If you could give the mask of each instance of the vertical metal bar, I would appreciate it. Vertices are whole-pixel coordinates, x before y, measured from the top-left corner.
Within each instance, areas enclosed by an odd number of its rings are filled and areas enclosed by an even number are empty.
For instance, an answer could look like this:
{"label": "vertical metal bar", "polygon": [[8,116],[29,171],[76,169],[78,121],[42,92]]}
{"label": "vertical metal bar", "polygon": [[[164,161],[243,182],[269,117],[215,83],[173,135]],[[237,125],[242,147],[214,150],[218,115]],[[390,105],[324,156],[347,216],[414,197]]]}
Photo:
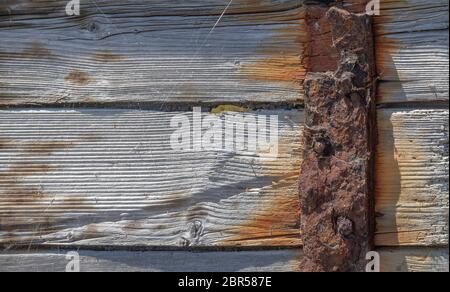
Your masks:
{"label": "vertical metal bar", "polygon": [[[374,49],[371,17],[365,14],[357,14],[335,7],[326,8],[322,16],[316,11],[308,22],[311,39],[324,36],[323,25],[330,27],[330,52],[336,49],[336,71],[321,72],[319,64],[309,64],[311,69],[305,80],[305,105],[306,109],[305,136],[305,146],[299,184],[300,194],[302,230],[305,257],[300,268],[304,271],[321,271],[330,272],[363,271],[365,267],[365,256],[372,248],[374,225],[373,198],[373,180],[375,133],[375,74]],[[311,56],[316,55],[313,47],[310,51]],[[331,63],[324,67],[330,67],[333,59],[327,59]],[[311,58],[310,62],[320,61]]]}

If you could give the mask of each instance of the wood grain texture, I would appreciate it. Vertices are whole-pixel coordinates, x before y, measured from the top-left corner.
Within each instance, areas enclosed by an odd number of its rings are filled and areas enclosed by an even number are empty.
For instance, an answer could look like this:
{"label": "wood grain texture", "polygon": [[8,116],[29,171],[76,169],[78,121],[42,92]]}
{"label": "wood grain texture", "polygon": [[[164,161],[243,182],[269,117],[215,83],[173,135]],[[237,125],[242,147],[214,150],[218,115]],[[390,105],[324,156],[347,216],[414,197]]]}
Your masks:
{"label": "wood grain texture", "polygon": [[381,15],[375,18],[376,45],[377,65],[381,81],[378,102],[382,103],[403,102],[422,102],[449,101],[449,50],[448,31],[449,25],[448,0],[382,0],[381,5]]}
{"label": "wood grain texture", "polygon": [[376,244],[380,246],[395,246],[399,245],[424,246],[448,246],[449,228],[449,145],[449,110],[409,110],[391,109],[378,111],[379,143],[377,152],[376,207],[378,214]]}
{"label": "wood grain texture", "polygon": [[448,248],[444,249],[445,248],[397,248],[393,249],[385,248],[379,250],[381,258],[381,271],[386,272],[449,272],[449,252]]}
{"label": "wood grain texture", "polygon": [[[305,49],[309,43],[306,34],[303,2],[291,0],[252,1],[236,0],[227,8],[229,0],[199,1],[96,1],[97,5],[87,2],[82,4],[82,16],[70,18],[64,14],[65,1],[24,1],[7,1],[0,5],[0,82],[0,105],[28,105],[45,104],[146,102],[157,103],[186,102],[282,102],[301,103],[303,99],[302,87],[308,58]],[[448,0],[387,0],[382,2],[381,15],[375,18],[376,49],[380,79],[379,103],[430,101],[448,101],[448,46]]]}
{"label": "wood grain texture", "polygon": [[[52,244],[164,246],[285,246],[300,245],[298,204],[296,182],[300,165],[301,135],[299,127],[302,114],[292,111],[278,112],[281,121],[280,158],[271,162],[257,157],[219,153],[175,153],[166,140],[171,131],[167,124],[171,114],[157,112],[108,110],[78,111],[54,110],[50,111],[1,111],[0,116],[0,194],[1,242],[11,244],[48,243]],[[444,246],[448,244],[448,110],[379,110],[380,140],[377,157],[377,246],[394,246],[401,245]]]}
{"label": "wood grain texture", "polygon": [[[303,254],[301,250],[281,250],[279,251],[210,252],[193,253],[189,252],[168,252],[152,251],[144,252],[122,251],[79,251],[80,257],[80,267],[82,272],[298,272]],[[448,272],[449,254],[447,249],[434,249],[403,248],[399,249],[383,249],[379,250],[381,258],[381,272]],[[50,250],[41,252],[4,252],[0,254],[0,272],[64,272],[68,262],[65,251]]]}
{"label": "wood grain texture", "polygon": [[148,102],[152,103],[189,102],[300,102],[302,98],[301,81],[304,75],[302,53],[305,42],[303,31],[303,1],[289,0],[234,0],[228,8],[229,0],[197,1],[164,1],[160,0],[116,1],[96,0],[95,4],[88,1],[82,2],[80,17],[67,17],[64,11],[67,1],[24,1],[6,1],[0,8],[0,105],[48,105],[78,103],[93,103]]}
{"label": "wood grain texture", "polygon": [[[0,243],[8,245],[29,245],[40,244],[71,245],[160,246],[183,247],[210,246],[296,246],[300,245],[297,181],[300,162],[302,113],[297,111],[260,111],[244,114],[245,118],[279,116],[278,159],[268,159],[260,153],[239,153],[221,150],[195,151],[173,150],[169,139],[177,128],[170,128],[171,119],[181,114],[191,117],[193,112],[170,112],[103,110],[33,110],[29,111],[0,111]],[[219,115],[225,121],[233,113]]]}
{"label": "wood grain texture", "polygon": [[[80,272],[87,272],[287,272],[298,271],[298,264],[302,254],[302,250],[283,250],[281,251],[255,251],[233,252],[202,252],[198,253],[184,252],[163,252],[155,251],[143,252],[121,251],[104,252],[100,251],[79,251],[80,257]],[[54,251],[38,253],[6,253],[0,254],[0,272],[65,272],[67,263],[65,251]]]}

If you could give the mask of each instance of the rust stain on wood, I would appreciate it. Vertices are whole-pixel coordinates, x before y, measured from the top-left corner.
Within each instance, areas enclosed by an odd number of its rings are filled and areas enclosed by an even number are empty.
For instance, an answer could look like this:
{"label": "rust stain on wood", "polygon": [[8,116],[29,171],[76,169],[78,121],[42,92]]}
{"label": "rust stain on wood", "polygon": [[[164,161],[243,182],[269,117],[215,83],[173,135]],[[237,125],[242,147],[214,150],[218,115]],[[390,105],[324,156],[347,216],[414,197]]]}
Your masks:
{"label": "rust stain on wood", "polygon": [[[7,170],[0,172],[0,182],[4,188],[0,193],[0,203],[3,205],[13,205],[17,207],[21,205],[25,205],[32,202],[44,201],[55,197],[50,195],[46,195],[43,190],[36,187],[32,187],[24,185],[23,182],[26,177],[47,173],[58,169],[52,165],[37,163],[26,162],[28,163],[19,163],[11,165]],[[68,147],[66,143],[47,143],[33,141],[17,147],[21,149],[21,154],[24,155],[37,152],[38,156],[48,156],[54,151]],[[44,151],[40,148],[42,145],[46,145],[51,148]],[[36,142],[40,146],[36,150]]]}
{"label": "rust stain on wood", "polygon": [[[130,234],[134,232],[132,231],[137,231],[142,229],[144,227],[144,223],[141,221],[127,221],[122,228],[122,231],[126,234]],[[163,226],[162,228],[164,228]]]}
{"label": "rust stain on wood", "polygon": [[[339,57],[337,50],[331,44],[331,27],[325,18],[325,14],[328,9],[326,5],[308,5],[298,11],[297,19],[297,24],[286,28],[274,30],[275,35],[260,46],[266,49],[259,50],[260,60],[253,63],[243,64],[240,69],[243,74],[251,80],[255,80],[275,82],[291,82],[295,86],[303,85],[304,80],[307,72],[321,72],[331,70],[336,70]],[[358,12],[365,12],[366,5],[370,0],[344,0],[342,1],[336,1],[333,5],[345,6],[349,11]],[[288,48],[271,48],[271,44],[283,42],[292,42],[296,45]],[[285,17],[279,21],[293,21]]]}
{"label": "rust stain on wood", "polygon": [[0,139],[0,150],[9,147],[9,145],[11,141],[6,139]]}
{"label": "rust stain on wood", "polygon": [[96,238],[98,238],[102,236],[98,229],[96,225],[92,224],[86,226],[81,235],[76,238],[77,241],[86,240]]}
{"label": "rust stain on wood", "polygon": [[[274,178],[271,185],[261,189],[262,194],[272,194],[270,198],[263,203],[262,206],[249,215],[250,220],[246,221],[245,226],[238,229],[235,235],[225,241],[233,244],[240,242],[244,245],[253,245],[262,246],[266,245],[275,246],[301,246],[300,231],[300,209],[298,197],[298,190],[296,186],[301,160],[297,157],[296,163],[289,163],[280,168],[274,168],[275,163],[268,161],[262,161],[261,175]],[[279,146],[279,157],[288,157],[292,154],[292,160],[296,159],[296,154],[299,155],[300,149],[296,149],[292,152],[292,146],[296,144],[295,138],[282,137],[278,142]]]}
{"label": "rust stain on wood", "polygon": [[394,1],[381,1],[380,5],[381,11],[381,15],[373,17],[374,23],[373,27],[375,40],[375,55],[378,75],[382,80],[384,76],[398,76],[393,58],[394,55],[398,54],[401,49],[401,39],[395,38],[394,34],[390,33],[384,29],[385,26],[398,20],[399,22],[397,13],[399,8],[405,7],[409,7],[410,5],[407,0],[398,0]]}
{"label": "rust stain on wood", "polygon": [[21,176],[27,176],[32,175],[38,173],[42,173],[49,172],[53,170],[55,170],[55,168],[49,165],[36,163],[27,163],[25,164],[20,164],[14,165],[7,170],[6,174],[0,174],[0,177],[4,176],[5,177],[11,176],[13,173],[15,177],[19,172]]}
{"label": "rust stain on wood", "polygon": [[96,52],[93,56],[93,60],[103,63],[111,63],[118,62],[122,61],[127,60],[127,57],[123,55],[113,53],[112,51],[106,50]]}
{"label": "rust stain on wood", "polygon": [[54,57],[53,53],[47,48],[46,48],[44,44],[39,42],[32,42],[23,50],[21,54],[23,58],[43,59],[47,59],[52,58]]}
{"label": "rust stain on wood", "polygon": [[274,186],[262,191],[265,192],[282,193],[283,195],[273,195],[274,198],[264,202],[262,207],[249,216],[251,218],[243,225],[246,227],[241,227],[235,231],[235,235],[225,240],[223,244],[227,245],[228,243],[234,245],[238,244],[250,246],[254,245],[261,246],[267,245],[274,246],[298,246],[301,244],[300,235],[300,209],[298,199],[295,188],[292,188],[295,183],[298,173],[296,173],[294,179],[283,181],[277,181]]}
{"label": "rust stain on wood", "polygon": [[[59,209],[69,212],[73,210],[78,212],[81,206],[85,209],[93,208],[92,204],[88,203],[83,197],[66,197],[51,193],[35,184],[29,186],[26,182],[26,178],[38,175],[43,175],[58,170],[58,167],[51,164],[47,164],[30,162],[23,162],[10,165],[6,170],[0,172],[0,184],[2,188],[0,191],[0,207],[5,208],[0,216],[0,230],[9,232],[0,238],[0,243],[7,244],[10,242],[16,244],[30,244],[38,240],[43,236],[59,230],[61,224],[76,219],[74,218],[62,218],[50,212]],[[23,141],[2,139],[0,145],[16,150],[21,156],[36,155],[41,158],[50,156],[54,152],[72,147],[76,143],[86,140],[82,137],[70,141]],[[23,213],[23,208],[27,208],[32,213],[30,218],[22,217],[16,217],[18,210]],[[85,139],[96,139],[90,136]]]}
{"label": "rust stain on wood", "polygon": [[91,79],[88,73],[78,70],[73,70],[69,72],[65,78],[66,81],[74,85],[83,86],[88,85],[91,81]]}
{"label": "rust stain on wood", "polygon": [[64,141],[33,141],[23,146],[23,154],[27,154],[48,155],[54,152],[59,150],[63,150],[70,147],[72,143]]}
{"label": "rust stain on wood", "polygon": [[242,65],[241,70],[248,78],[252,80],[269,81],[284,81],[291,82],[299,84],[304,78],[305,72],[302,68],[301,58],[299,54],[296,56],[287,56],[283,55],[279,56],[270,56],[256,62],[252,64],[246,64]]}
{"label": "rust stain on wood", "polygon": [[22,51],[18,52],[0,52],[0,60],[23,59],[34,59],[39,60],[48,59],[52,59],[56,57],[56,55],[42,43],[38,41],[33,41],[28,44]]}
{"label": "rust stain on wood", "polygon": [[[305,35],[305,28],[303,24],[303,20],[304,16],[302,10],[297,14],[295,19],[289,19],[293,23],[289,27],[273,29],[274,35],[270,38],[266,40],[260,45],[260,48],[257,52],[258,58],[255,62],[241,64],[239,70],[244,76],[250,80],[264,81],[269,82],[286,82],[291,83],[293,89],[298,89],[303,81],[306,73],[306,69],[304,65]],[[279,43],[284,43],[289,44],[280,50]],[[302,93],[299,90],[299,100]],[[285,18],[283,21],[287,21]]]}

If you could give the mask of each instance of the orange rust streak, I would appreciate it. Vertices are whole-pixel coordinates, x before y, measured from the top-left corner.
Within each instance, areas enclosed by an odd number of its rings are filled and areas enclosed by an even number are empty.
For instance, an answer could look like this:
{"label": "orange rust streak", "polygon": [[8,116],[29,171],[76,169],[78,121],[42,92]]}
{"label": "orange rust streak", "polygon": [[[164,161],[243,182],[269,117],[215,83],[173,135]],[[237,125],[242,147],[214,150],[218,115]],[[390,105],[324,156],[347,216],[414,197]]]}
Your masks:
{"label": "orange rust streak", "polygon": [[78,70],[71,70],[65,78],[66,81],[74,85],[85,86],[83,85],[88,85],[91,81],[91,79],[88,73]]}
{"label": "orange rust streak", "polygon": [[292,161],[281,168],[274,166],[273,162],[262,162],[262,169],[261,176],[276,178],[272,185],[262,189],[261,192],[267,196],[269,200],[264,201],[263,205],[256,210],[245,223],[244,227],[236,228],[233,236],[221,243],[227,245],[236,245],[238,242],[240,245],[261,246],[301,246],[300,231],[300,210],[297,184],[301,160],[299,153],[303,147],[296,138],[279,137],[279,157],[289,157],[293,154]]}
{"label": "orange rust streak", "polygon": [[127,60],[127,57],[122,55],[116,54],[112,52],[107,50],[103,50],[98,52],[93,55],[93,60],[104,63],[110,63],[122,61]]}
{"label": "orange rust streak", "polygon": [[[394,2],[381,2],[381,6],[382,12],[380,16],[375,16],[373,26],[375,38],[375,59],[378,78],[381,80],[392,79],[397,79],[399,78],[393,58],[401,49],[401,41],[391,36],[388,36],[388,32],[383,28],[387,23],[391,23],[395,21],[396,17],[395,13],[398,11],[395,8],[407,6],[407,0],[399,0]],[[381,91],[387,87],[382,87],[378,86],[377,95],[377,100],[381,102],[388,99],[395,93],[388,91]],[[400,93],[403,85],[399,84],[388,88],[397,88]]]}
{"label": "orange rust streak", "polygon": [[[378,74],[382,80],[384,76],[397,76],[395,65],[393,60],[393,56],[397,54],[401,47],[400,40],[386,35],[389,33],[384,30],[384,26],[386,23],[393,22],[395,18],[387,11],[383,11],[385,14],[374,18],[375,45],[376,59]],[[382,8],[388,8],[386,3],[382,3]]]}
{"label": "orange rust streak", "polygon": [[0,139],[0,149],[3,149],[9,147],[9,145],[11,142],[11,141],[4,139]]}
{"label": "orange rust streak", "polygon": [[56,151],[65,149],[71,146],[71,143],[67,142],[55,141],[35,141],[26,145],[23,149],[23,153],[26,154],[33,154],[48,155]]}
{"label": "orange rust streak", "polygon": [[[262,42],[259,46],[260,49],[256,52],[258,58],[253,62],[243,64],[240,69],[241,73],[250,80],[264,81],[269,82],[287,82],[291,83],[290,87],[298,90],[300,98],[302,94],[300,86],[305,77],[304,55],[306,31],[303,22],[304,17],[303,8],[298,11],[286,12],[286,14],[271,17],[270,21],[277,19],[281,23],[286,23],[286,26],[282,28],[277,28],[273,30],[273,35]],[[267,19],[259,17],[252,19],[251,17],[245,21],[252,24],[259,22],[267,24]]]}
{"label": "orange rust streak", "polygon": [[[47,193],[41,188],[24,184],[23,179],[30,176],[44,174],[58,169],[51,165],[36,163],[19,163],[10,166],[7,170],[0,172],[0,207],[4,208],[12,205],[15,209],[5,209],[0,216],[0,230],[9,232],[8,234],[1,237],[0,242],[4,244],[9,243],[19,244],[24,242],[28,242],[28,244],[42,236],[58,230],[58,225],[71,219],[58,218],[54,215],[45,213],[55,207],[64,208],[65,212],[73,210],[76,211],[78,207],[89,208],[87,202],[82,198],[76,197],[66,198]],[[2,139],[0,142],[0,147],[15,149],[22,155],[36,154],[43,157],[51,155],[53,152],[71,147],[74,142],[60,141],[26,141],[22,143],[18,141]],[[33,207],[36,214],[31,217],[25,216],[21,207]],[[22,232],[26,232],[30,235],[18,235]]]}
{"label": "orange rust streak", "polygon": [[387,37],[378,36],[375,41],[376,51],[376,57],[377,73],[382,80],[388,76],[398,76],[395,66],[393,58],[394,54],[395,55],[399,52],[400,48],[400,41],[398,40],[386,38]]}
{"label": "orange rust streak", "polygon": [[270,56],[270,57],[260,60],[252,64],[244,65],[241,68],[242,72],[250,79],[254,80],[269,81],[287,81],[292,82],[299,83],[304,79],[305,75],[305,71],[302,67],[301,61],[299,56]]}
{"label": "orange rust streak", "polygon": [[35,41],[28,43],[28,44],[22,51],[18,52],[0,52],[0,60],[3,59],[7,60],[16,59],[51,59],[56,57],[43,43],[36,41]]}
{"label": "orange rust streak", "polygon": [[235,235],[222,242],[226,245],[229,244],[234,245],[239,241],[241,245],[272,246],[298,246],[301,244],[300,235],[300,211],[298,197],[295,191],[295,195],[290,188],[295,184],[296,180],[288,180],[271,187],[269,191],[273,192],[282,193],[283,196],[278,195],[267,201],[259,212],[251,217],[246,223],[245,227],[241,227],[235,231]]}

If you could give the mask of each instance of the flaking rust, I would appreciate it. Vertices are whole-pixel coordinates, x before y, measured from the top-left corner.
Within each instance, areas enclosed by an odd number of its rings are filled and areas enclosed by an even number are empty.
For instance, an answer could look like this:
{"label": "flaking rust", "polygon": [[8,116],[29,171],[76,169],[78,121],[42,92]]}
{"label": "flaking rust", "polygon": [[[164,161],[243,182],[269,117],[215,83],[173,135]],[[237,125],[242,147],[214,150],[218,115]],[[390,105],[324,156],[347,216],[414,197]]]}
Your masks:
{"label": "flaking rust", "polygon": [[[311,69],[305,80],[305,107],[306,115],[304,141],[305,145],[300,177],[300,198],[302,235],[305,257],[301,264],[301,271],[343,272],[364,271],[366,264],[366,253],[371,250],[373,239],[373,175],[375,135],[375,69],[372,24],[371,17],[364,14],[357,14],[335,7],[327,8],[323,22],[328,22],[331,32],[331,45],[336,49],[338,57],[336,71],[320,72]],[[320,66],[312,66],[309,68],[320,68]],[[315,38],[313,32],[310,37]]]}

